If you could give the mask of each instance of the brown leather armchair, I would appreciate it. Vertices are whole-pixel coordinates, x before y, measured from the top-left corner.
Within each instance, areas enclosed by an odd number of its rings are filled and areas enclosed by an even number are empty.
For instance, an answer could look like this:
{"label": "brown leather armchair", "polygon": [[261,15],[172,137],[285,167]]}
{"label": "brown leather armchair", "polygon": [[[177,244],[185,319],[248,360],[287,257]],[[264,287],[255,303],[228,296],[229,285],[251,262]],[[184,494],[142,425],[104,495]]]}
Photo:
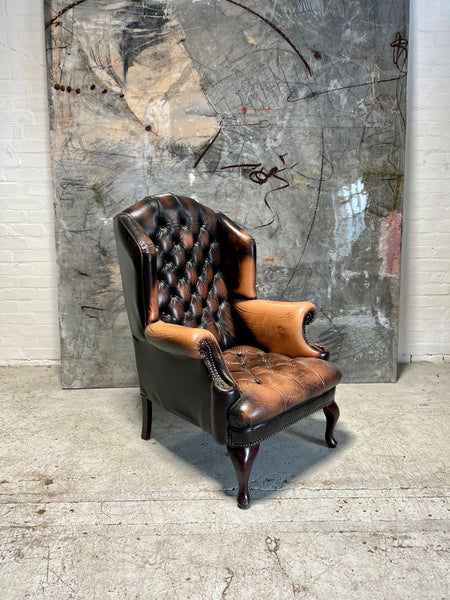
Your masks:
{"label": "brown leather armchair", "polygon": [[192,199],[170,194],[146,198],[115,217],[114,227],[126,306],[133,338],[143,407],[143,439],[149,439],[151,431],[152,401],[210,433],[218,444],[226,445],[236,472],[239,487],[237,499],[239,508],[247,508],[250,502],[248,479],[261,441],[319,409],[324,409],[327,421],[325,439],[329,447],[337,446],[333,433],[340,412],[334,401],[335,387],[342,377],[336,364],[328,362],[328,350],[321,345],[309,343],[305,335],[305,327],[315,319],[316,308],[309,302],[275,302],[256,299],[256,251],[254,239],[223,214],[215,212]]}

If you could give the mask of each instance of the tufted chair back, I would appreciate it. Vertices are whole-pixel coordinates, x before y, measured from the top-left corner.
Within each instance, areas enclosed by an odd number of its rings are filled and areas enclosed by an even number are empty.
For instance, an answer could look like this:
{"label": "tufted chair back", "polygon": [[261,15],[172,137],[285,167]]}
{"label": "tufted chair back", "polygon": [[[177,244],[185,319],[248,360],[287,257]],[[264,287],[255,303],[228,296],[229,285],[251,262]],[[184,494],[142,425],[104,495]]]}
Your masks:
{"label": "tufted chair back", "polygon": [[148,279],[149,297],[149,305],[145,307],[144,326],[150,322],[159,319],[165,322],[191,327],[207,329],[214,335],[223,350],[236,344],[236,334],[228,298],[228,290],[225,278],[220,235],[220,227],[216,213],[192,199],[169,194],[145,199],[133,207],[133,212],[123,211],[129,215],[130,226],[141,228],[140,239],[146,240],[146,248],[141,248],[152,256],[143,279]]}

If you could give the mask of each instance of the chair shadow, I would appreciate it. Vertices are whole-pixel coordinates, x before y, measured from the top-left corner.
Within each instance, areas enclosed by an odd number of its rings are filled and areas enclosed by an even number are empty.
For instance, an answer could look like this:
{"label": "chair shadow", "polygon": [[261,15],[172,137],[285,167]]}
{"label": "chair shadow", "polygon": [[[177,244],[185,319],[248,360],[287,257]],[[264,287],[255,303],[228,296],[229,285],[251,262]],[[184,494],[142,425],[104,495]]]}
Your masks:
{"label": "chair shadow", "polygon": [[[252,502],[269,497],[285,488],[291,487],[298,478],[319,463],[329,461],[347,445],[350,436],[337,425],[335,433],[338,445],[335,449],[329,449],[324,440],[326,421],[320,410],[318,413],[298,422],[261,443],[260,450],[251,473],[249,486],[252,497]],[[215,443],[211,436],[154,404],[153,409],[153,425],[151,437],[180,459],[208,477],[217,481],[225,495],[235,497],[237,490],[236,476],[225,446],[220,446]]]}

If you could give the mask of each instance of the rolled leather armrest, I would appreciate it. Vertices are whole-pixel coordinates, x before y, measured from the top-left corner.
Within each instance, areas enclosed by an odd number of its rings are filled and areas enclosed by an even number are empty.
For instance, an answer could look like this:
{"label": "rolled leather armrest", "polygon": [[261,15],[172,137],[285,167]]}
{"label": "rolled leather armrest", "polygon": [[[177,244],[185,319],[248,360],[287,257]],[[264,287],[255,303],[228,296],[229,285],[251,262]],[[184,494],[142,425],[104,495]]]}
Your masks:
{"label": "rolled leather armrest", "polygon": [[146,339],[151,342],[160,349],[169,352],[188,356],[199,359],[203,359],[205,354],[204,349],[205,342],[211,347],[216,347],[220,354],[217,341],[213,334],[206,330],[199,328],[193,328],[175,324],[167,323],[158,319],[158,321],[148,324],[145,330]]}
{"label": "rolled leather armrest", "polygon": [[229,409],[239,397],[239,389],[230,374],[223,359],[222,353],[216,339],[212,333],[200,328],[193,328],[157,321],[146,326],[145,334],[147,341],[161,350],[196,359],[203,360],[211,382],[211,432],[216,442],[220,444],[227,444],[228,413]]}
{"label": "rolled leather armrest", "polygon": [[313,321],[316,315],[316,308],[311,302],[289,302],[262,300],[245,300],[234,303],[233,308],[248,330],[256,343],[267,351],[283,354],[292,357],[306,357],[325,358],[327,349],[319,346],[315,347],[309,344],[304,334],[304,327]]}
{"label": "rolled leather armrest", "polygon": [[146,339],[158,348],[167,352],[204,360],[211,377],[215,384],[225,388],[230,387],[237,387],[229,372],[225,364],[221,350],[215,337],[211,332],[200,328],[193,328],[164,322],[160,320],[147,325],[145,332]]}

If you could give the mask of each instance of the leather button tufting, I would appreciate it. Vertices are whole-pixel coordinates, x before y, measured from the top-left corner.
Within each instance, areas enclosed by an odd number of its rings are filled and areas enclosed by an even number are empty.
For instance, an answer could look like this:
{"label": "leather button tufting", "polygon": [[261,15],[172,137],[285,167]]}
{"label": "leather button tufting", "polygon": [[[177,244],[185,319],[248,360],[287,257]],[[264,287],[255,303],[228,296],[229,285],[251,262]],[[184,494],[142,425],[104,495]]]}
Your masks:
{"label": "leather button tufting", "polygon": [[291,358],[277,353],[266,353],[260,349],[248,346],[243,346],[236,349],[227,350],[222,354],[232,377],[241,391],[241,397],[230,410],[230,423],[237,427],[247,427],[262,423],[302,403],[319,396],[334,387],[340,381],[341,375],[337,366],[317,358]]}
{"label": "leather button tufting", "polygon": [[217,219],[215,213],[191,200],[174,198],[167,208],[163,201],[153,200],[155,215],[147,231],[155,247],[157,256],[156,265],[158,285],[158,297],[160,318],[165,317],[171,322],[192,327],[202,326],[212,332],[222,348],[231,346],[235,338],[234,325],[230,306],[227,301],[228,291],[221,270],[221,247],[218,236]]}

